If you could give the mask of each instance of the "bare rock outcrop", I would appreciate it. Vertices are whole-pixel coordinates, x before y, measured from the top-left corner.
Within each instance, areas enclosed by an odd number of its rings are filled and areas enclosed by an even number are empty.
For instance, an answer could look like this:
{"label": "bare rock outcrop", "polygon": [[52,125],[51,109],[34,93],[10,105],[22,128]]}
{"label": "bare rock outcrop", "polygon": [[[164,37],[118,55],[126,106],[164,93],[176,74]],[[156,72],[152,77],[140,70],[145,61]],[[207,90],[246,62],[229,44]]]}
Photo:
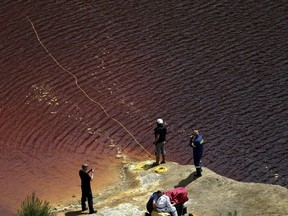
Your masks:
{"label": "bare rock outcrop", "polygon": [[[98,212],[94,215],[105,216],[144,216],[146,209],[146,203],[152,193],[159,188],[166,190],[172,189],[176,187],[187,187],[189,200],[186,203],[188,211],[198,216],[222,216],[237,212],[237,216],[288,216],[288,189],[280,186],[257,183],[247,183],[235,181],[219,175],[204,167],[203,176],[198,178],[194,177],[194,167],[191,165],[180,165],[171,161],[162,166],[168,169],[163,172],[157,173],[151,165],[153,161],[145,161],[143,162],[129,162],[124,165],[121,171],[121,177],[118,185],[111,185],[104,189],[102,193],[95,195],[94,202],[94,206]],[[71,208],[61,211],[57,211],[57,216],[63,216],[84,215],[79,211],[81,208],[79,204],[74,203]]]}

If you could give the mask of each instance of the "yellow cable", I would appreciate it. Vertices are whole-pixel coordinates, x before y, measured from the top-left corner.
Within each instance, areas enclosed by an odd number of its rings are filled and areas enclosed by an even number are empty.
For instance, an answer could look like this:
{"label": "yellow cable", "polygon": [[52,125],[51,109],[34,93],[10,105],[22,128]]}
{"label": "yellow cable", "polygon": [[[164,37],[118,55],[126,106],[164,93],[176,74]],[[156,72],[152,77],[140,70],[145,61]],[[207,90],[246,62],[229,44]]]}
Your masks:
{"label": "yellow cable", "polygon": [[37,39],[41,45],[53,60],[56,64],[66,72],[73,76],[76,85],[88,99],[94,103],[95,103],[101,107],[101,108],[107,116],[109,118],[120,125],[134,140],[137,144],[151,156],[153,156],[150,152],[143,147],[133,135],[123,124],[116,119],[110,116],[104,107],[98,102],[94,100],[79,86],[77,77],[71,72],[63,67],[55,58],[49,51],[41,41],[37,31],[36,30],[32,21],[26,15],[26,17],[30,23],[34,31],[37,38]]}

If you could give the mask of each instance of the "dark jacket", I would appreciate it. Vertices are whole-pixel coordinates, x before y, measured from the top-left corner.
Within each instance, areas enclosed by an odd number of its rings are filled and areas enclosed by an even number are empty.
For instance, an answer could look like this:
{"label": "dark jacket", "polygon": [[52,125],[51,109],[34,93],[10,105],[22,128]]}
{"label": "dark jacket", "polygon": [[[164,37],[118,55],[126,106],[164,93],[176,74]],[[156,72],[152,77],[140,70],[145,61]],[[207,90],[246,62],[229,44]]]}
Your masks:
{"label": "dark jacket", "polygon": [[91,177],[90,178],[89,174],[82,170],[80,170],[79,173],[79,175],[81,179],[81,188],[83,192],[91,192],[91,183],[90,185]]}
{"label": "dark jacket", "polygon": [[166,127],[162,124],[158,124],[156,128],[154,129],[154,133],[155,135],[159,135],[159,138],[157,142],[158,143],[166,141],[166,135],[167,131]]}

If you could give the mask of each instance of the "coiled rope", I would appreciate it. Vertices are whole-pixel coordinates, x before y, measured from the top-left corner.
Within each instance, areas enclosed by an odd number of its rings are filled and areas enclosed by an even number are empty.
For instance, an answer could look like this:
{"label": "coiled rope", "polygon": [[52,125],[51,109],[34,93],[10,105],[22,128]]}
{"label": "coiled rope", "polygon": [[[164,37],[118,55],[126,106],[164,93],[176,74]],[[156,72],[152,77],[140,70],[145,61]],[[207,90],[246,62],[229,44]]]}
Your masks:
{"label": "coiled rope", "polygon": [[56,59],[49,51],[42,42],[35,28],[33,23],[30,19],[30,18],[26,16],[26,17],[30,23],[36,36],[38,41],[48,54],[58,66],[73,77],[75,81],[75,83],[78,89],[81,90],[84,95],[92,102],[96,104],[101,107],[101,108],[108,118],[109,118],[115,122],[123,128],[134,140],[145,152],[151,156],[153,156],[148,150],[144,148],[130,131],[120,122],[116,119],[110,116],[106,110],[103,106],[103,105],[91,98],[81,87],[78,83],[78,80],[76,76],[71,72],[62,66]]}

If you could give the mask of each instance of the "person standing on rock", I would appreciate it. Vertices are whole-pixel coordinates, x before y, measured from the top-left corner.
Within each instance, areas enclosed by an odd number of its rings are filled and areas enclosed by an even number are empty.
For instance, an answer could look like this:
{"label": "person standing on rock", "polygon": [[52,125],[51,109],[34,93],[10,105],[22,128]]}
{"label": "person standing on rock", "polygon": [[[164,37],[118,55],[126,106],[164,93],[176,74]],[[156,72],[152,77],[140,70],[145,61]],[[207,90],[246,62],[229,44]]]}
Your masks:
{"label": "person standing on rock", "polygon": [[93,197],[92,193],[91,186],[90,182],[92,181],[93,177],[94,170],[91,168],[88,172],[88,165],[83,163],[82,168],[79,172],[79,175],[81,179],[81,188],[82,194],[81,201],[82,211],[83,211],[87,210],[86,203],[86,199],[88,200],[89,214],[96,213],[96,212],[93,207]]}
{"label": "person standing on rock", "polygon": [[204,149],[204,144],[203,146],[204,140],[202,136],[196,128],[194,128],[193,131],[192,135],[190,139],[189,144],[193,149],[193,153],[194,163],[196,170],[196,174],[195,172],[194,176],[199,177],[203,176],[202,175],[202,164],[201,159],[203,155]]}
{"label": "person standing on rock", "polygon": [[164,124],[164,122],[163,120],[159,118],[156,122],[157,122],[157,126],[154,130],[155,139],[153,143],[155,145],[155,149],[156,161],[154,164],[155,165],[159,165],[160,159],[160,154],[162,155],[162,159],[161,163],[166,163],[166,153],[165,148],[166,136],[167,130]]}

